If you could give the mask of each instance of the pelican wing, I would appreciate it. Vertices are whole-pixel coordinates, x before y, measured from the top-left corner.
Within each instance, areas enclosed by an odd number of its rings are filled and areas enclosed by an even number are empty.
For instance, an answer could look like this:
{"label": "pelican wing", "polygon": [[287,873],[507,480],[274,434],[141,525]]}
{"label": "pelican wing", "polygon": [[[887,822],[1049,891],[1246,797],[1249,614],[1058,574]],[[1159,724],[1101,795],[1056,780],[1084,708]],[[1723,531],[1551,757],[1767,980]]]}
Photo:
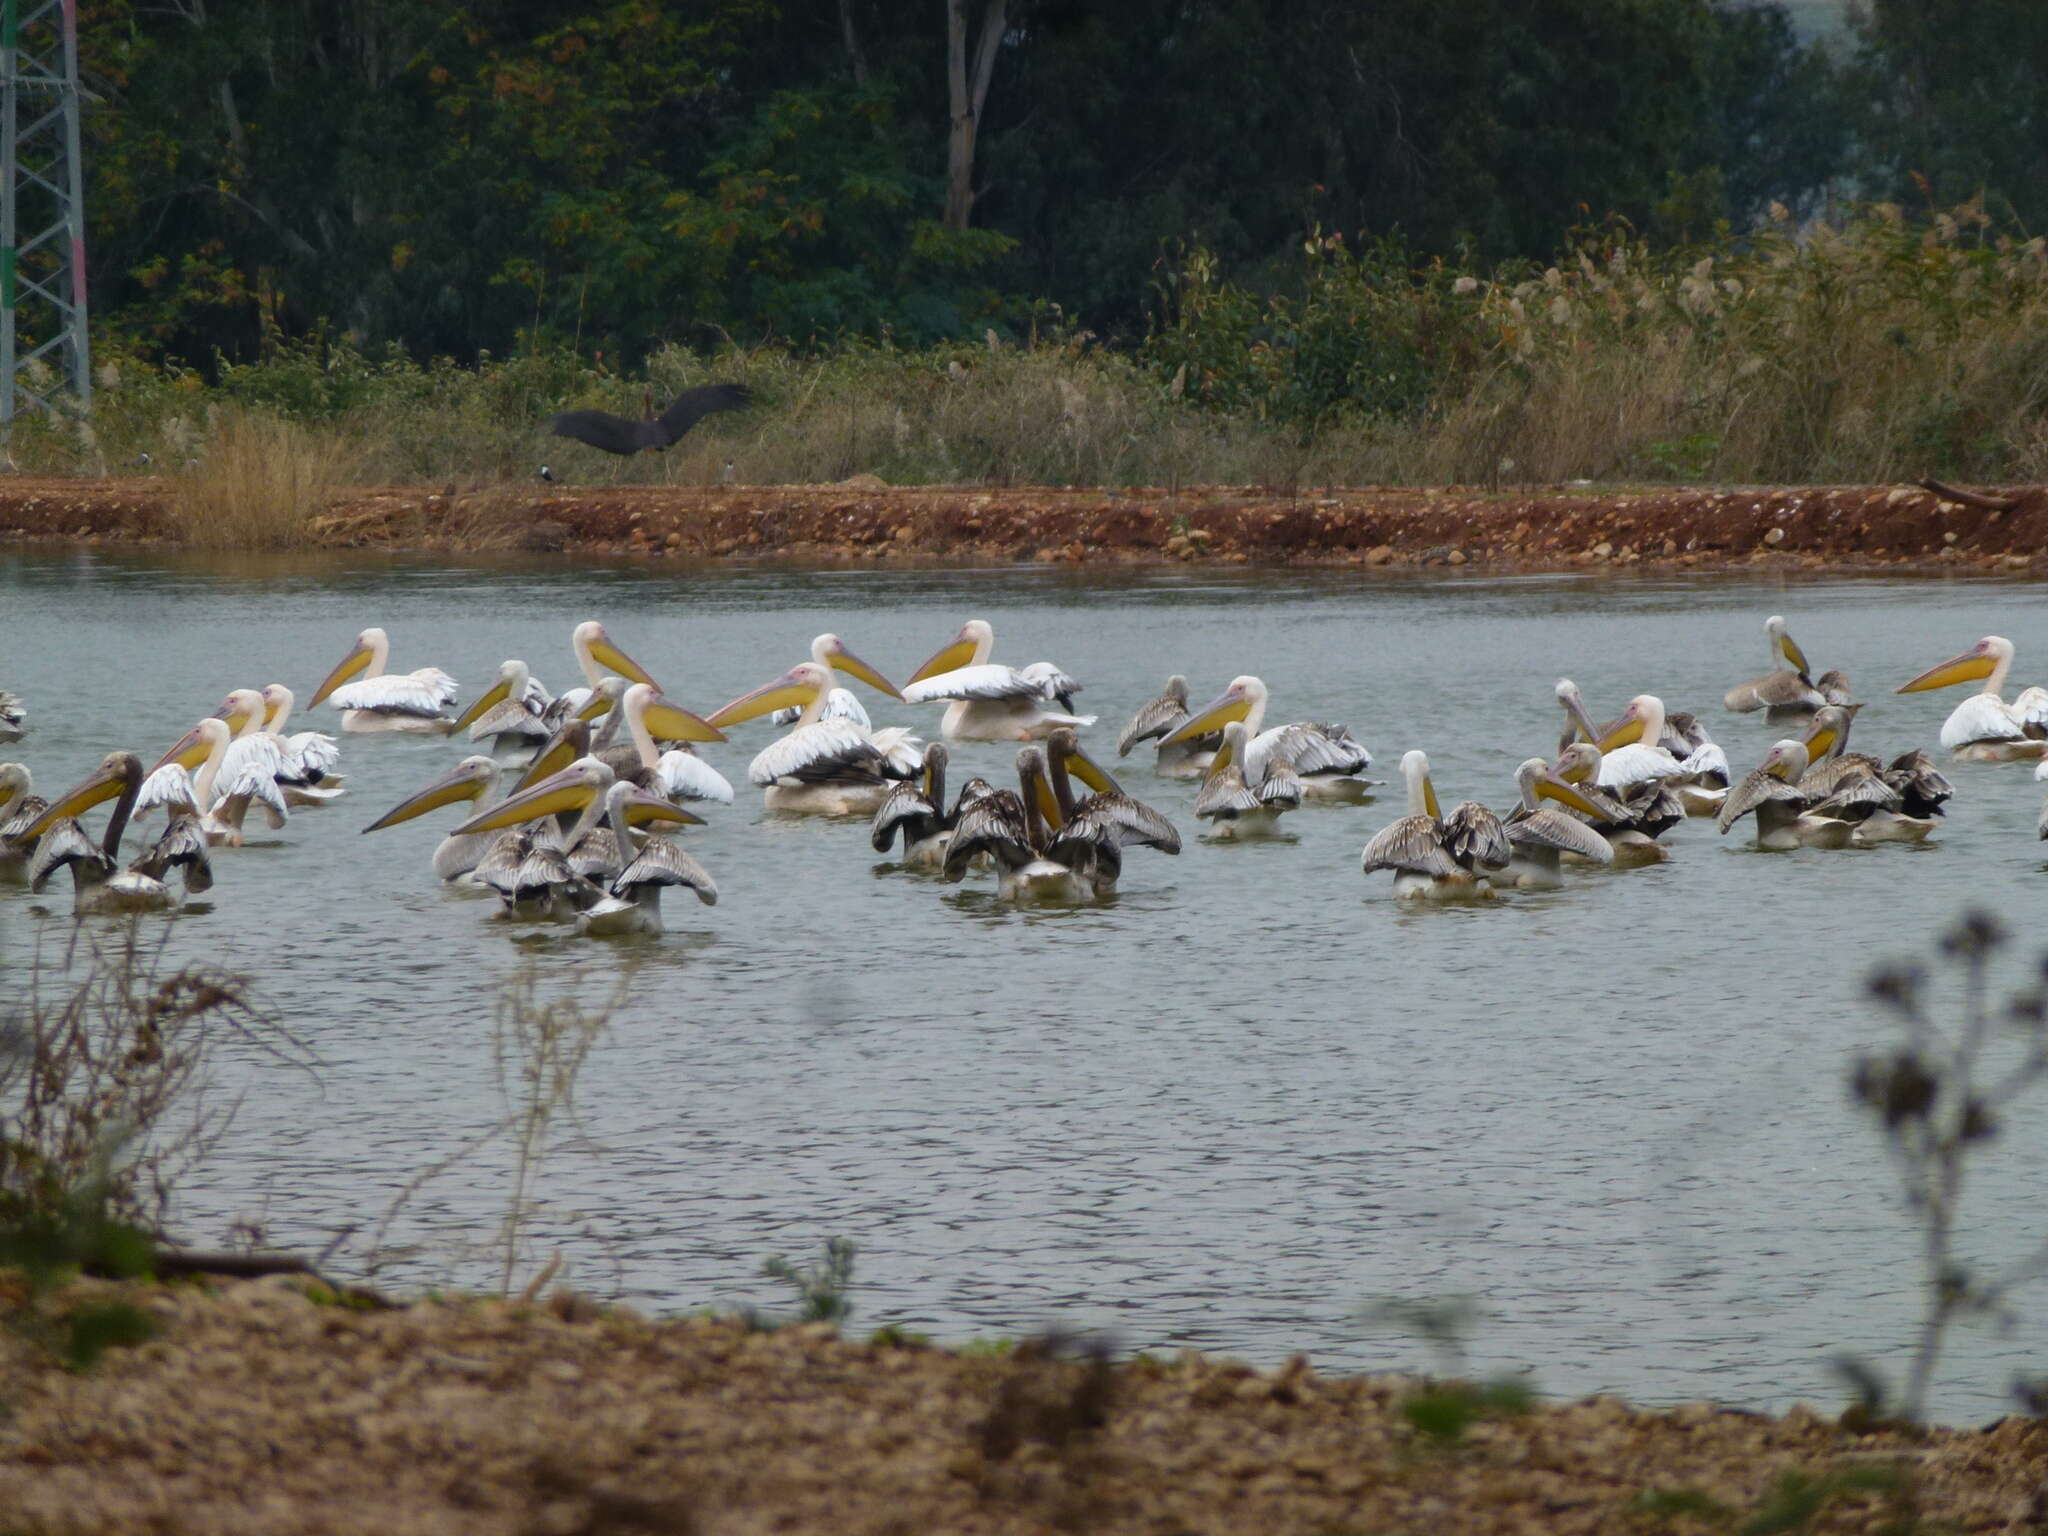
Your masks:
{"label": "pelican wing", "polygon": [[1194,806],[1194,814],[1199,819],[1232,819],[1261,807],[1261,797],[1246,786],[1242,776],[1232,768],[1220,773],[1211,773],[1203,781]]}
{"label": "pelican wing", "polygon": [[1363,851],[1362,868],[1366,874],[1382,869],[1436,876],[1456,875],[1463,872],[1446,849],[1442,827],[1434,818],[1424,815],[1414,815],[1401,818],[1383,829],[1370,840]]}
{"label": "pelican wing", "polygon": [[455,697],[458,685],[450,675],[435,668],[424,668],[408,674],[387,674],[342,685],[329,695],[327,702],[339,708],[429,717],[438,715]]}
{"label": "pelican wing", "polygon": [[884,755],[863,731],[849,723],[818,721],[790,732],[759,753],[749,767],[750,782],[761,786],[855,781],[872,783],[883,778]]}
{"label": "pelican wing", "polygon": [[[1814,814],[1842,819],[1845,812],[1857,810],[1874,810],[1897,811],[1903,805],[1903,796],[1877,773],[1868,771],[1842,775],[1827,796],[1810,807]],[[1807,787],[1802,779],[1801,790]]]}
{"label": "pelican wing", "polygon": [[942,814],[926,797],[918,780],[900,781],[877,810],[871,825],[871,843],[876,852],[887,852],[894,843],[900,830],[907,844],[937,829]]}
{"label": "pelican wing", "polygon": [[1046,661],[1030,663],[1017,674],[1032,683],[1044,698],[1058,702],[1063,710],[1072,710],[1072,696],[1084,690],[1082,684],[1054,664]]}
{"label": "pelican wing", "polygon": [[1940,746],[1952,750],[1977,742],[2014,741],[2025,739],[2026,733],[2022,724],[1996,695],[1978,693],[1967,698],[1948,716],[1939,734]]}
{"label": "pelican wing", "polygon": [[[195,788],[190,774],[181,763],[169,762],[152,771],[143,781],[136,800],[134,815],[140,817],[160,808],[176,813],[199,810]],[[0,826],[0,837],[4,837],[6,828]]]}
{"label": "pelican wing", "polygon": [[185,890],[194,894],[211,888],[213,880],[207,839],[199,817],[190,813],[175,815],[165,833],[129,867],[161,883],[172,868],[181,868]]}
{"label": "pelican wing", "polygon": [[60,869],[76,863],[99,867],[104,871],[110,867],[107,857],[74,817],[65,817],[46,829],[36,847],[30,871],[30,890],[39,893],[43,891],[54,874]]}
{"label": "pelican wing", "polygon": [[1738,685],[1724,696],[1724,707],[1735,712],[1749,712],[1765,708],[1819,708],[1827,701],[1805,676],[1794,670],[1783,669]]}
{"label": "pelican wing", "polygon": [[1126,756],[1134,746],[1144,741],[1158,739],[1170,733],[1190,717],[1182,702],[1168,695],[1161,695],[1141,707],[1126,727],[1117,742],[1117,756]]}
{"label": "pelican wing", "polygon": [[906,727],[890,727],[868,733],[869,742],[883,758],[883,777],[894,779],[914,778],[921,772],[923,760],[923,742]]}
{"label": "pelican wing", "polygon": [[1086,827],[1092,837],[1097,829],[1119,848],[1136,845],[1151,847],[1170,854],[1177,854],[1182,847],[1179,832],[1169,819],[1156,810],[1129,796],[1116,793],[1098,793],[1077,804],[1068,824],[1070,828]]}
{"label": "pelican wing", "polygon": [[471,878],[490,887],[509,901],[516,894],[518,873],[535,844],[531,827],[518,827],[485,836],[490,838],[489,846],[470,871]]}
{"label": "pelican wing", "polygon": [[1729,792],[1717,817],[1717,826],[1724,833],[1739,819],[1764,803],[1773,801],[1790,803],[1796,809],[1803,809],[1807,798],[1797,787],[1760,768],[1751,772]]}
{"label": "pelican wing", "polygon": [[592,691],[588,686],[579,686],[567,690],[547,704],[542,711],[542,722],[552,732],[558,730],[563,724],[582,710],[591,701]]}
{"label": "pelican wing", "polygon": [[[1924,751],[1914,749],[1898,756],[1884,771],[1886,780],[1901,793],[1904,813],[1919,818],[1940,813],[1940,807],[1954,795],[1954,786],[1937,768]],[[6,838],[7,828],[0,824],[0,841]]]}
{"label": "pelican wing", "polygon": [[1585,822],[1553,806],[1541,806],[1534,810],[1519,808],[1502,824],[1509,842],[1515,848],[1542,848],[1574,853],[1601,863],[1612,863],[1613,848],[1606,838]]}
{"label": "pelican wing", "polygon": [[0,690],[0,726],[16,734],[6,739],[16,739],[25,725],[27,714],[26,705],[20,697],[5,690]]}
{"label": "pelican wing", "polygon": [[1444,841],[1453,860],[1466,869],[1505,869],[1512,857],[1512,847],[1499,817],[1483,804],[1468,801],[1456,806],[1443,823]]}
{"label": "pelican wing", "polygon": [[635,893],[643,888],[685,887],[694,891],[701,903],[708,906],[716,903],[718,894],[715,882],[698,861],[668,837],[652,836],[645,842],[637,856],[611,883],[610,894],[623,899],[633,899]]}
{"label": "pelican wing", "polygon": [[983,664],[959,668],[904,687],[901,692],[904,702],[913,704],[944,700],[993,700],[1049,697],[1040,684],[1018,670],[999,664]]}
{"label": "pelican wing", "polygon": [[1247,744],[1246,765],[1248,777],[1257,780],[1272,763],[1282,764],[1300,776],[1341,776],[1361,773],[1371,764],[1371,754],[1343,725],[1296,722],[1264,730]]}
{"label": "pelican wing", "polygon": [[1257,786],[1257,795],[1262,804],[1287,809],[1298,808],[1305,792],[1301,777],[1288,765],[1269,762],[1264,778]]}
{"label": "pelican wing", "polygon": [[1724,786],[1730,782],[1732,775],[1725,752],[1717,743],[1706,741],[1693,748],[1679,765],[1686,781],[1695,784],[1712,781]]}
{"label": "pelican wing", "polygon": [[330,774],[340,763],[340,749],[333,737],[314,731],[303,731],[284,739],[283,750],[286,781],[300,784],[316,784]]}
{"label": "pelican wing", "polygon": [[467,738],[474,742],[501,735],[515,735],[538,741],[544,740],[551,732],[541,713],[531,708],[522,700],[507,698],[492,707],[470,725]]}
{"label": "pelican wing", "polygon": [[[864,731],[872,731],[872,721],[859,699],[849,689],[834,687],[829,693],[819,718],[826,721],[844,720],[852,722]],[[789,706],[773,712],[768,718],[771,724],[788,726],[800,719],[801,711],[798,706]]]}
{"label": "pelican wing", "polygon": [[12,814],[0,823],[0,845],[18,843],[22,835],[48,808],[49,802],[41,796],[29,795],[18,802]]}
{"label": "pelican wing", "polygon": [[1638,742],[1623,746],[1602,756],[1596,780],[1597,786],[1604,789],[1626,790],[1641,784],[1658,783],[1682,776],[1684,769],[1682,764],[1665,749]]}
{"label": "pelican wing", "polygon": [[1826,799],[1854,780],[1879,775],[1883,765],[1875,758],[1859,753],[1849,753],[1812,765],[1798,781],[1800,790],[1814,801]]}
{"label": "pelican wing", "polygon": [[674,801],[713,801],[730,805],[733,800],[733,788],[724,777],[694,753],[677,747],[658,758],[654,771],[660,793]]}
{"label": "pelican wing", "polygon": [[987,853],[1003,868],[1022,868],[1036,856],[1029,837],[1027,816],[1021,799],[1015,791],[1005,789],[990,792],[971,803],[961,815],[947,853],[942,875],[946,882],[961,881],[975,855]]}

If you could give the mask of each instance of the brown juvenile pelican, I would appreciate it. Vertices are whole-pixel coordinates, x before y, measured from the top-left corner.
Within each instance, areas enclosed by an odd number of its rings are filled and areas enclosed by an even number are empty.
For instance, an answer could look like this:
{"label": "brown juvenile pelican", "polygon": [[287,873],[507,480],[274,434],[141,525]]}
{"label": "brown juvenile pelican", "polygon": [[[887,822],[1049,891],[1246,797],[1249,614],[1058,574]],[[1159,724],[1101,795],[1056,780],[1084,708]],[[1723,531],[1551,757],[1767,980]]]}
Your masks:
{"label": "brown juvenile pelican", "polygon": [[321,683],[308,703],[309,709],[329,700],[343,711],[341,725],[345,732],[405,731],[444,734],[453,729],[454,720],[442,711],[453,702],[458,687],[454,678],[437,668],[429,667],[402,674],[388,673],[389,639],[383,628],[373,627],[361,631],[354,646]]}
{"label": "brown juvenile pelican", "polygon": [[[1799,781],[1799,789],[1810,798],[1813,815],[1850,822],[1853,842],[1860,847],[1887,841],[1923,842],[1936,824],[1939,804],[1953,789],[1929,764],[1887,767],[1878,757],[1847,750],[1855,709],[1829,705],[1816,712],[1804,743],[1811,763]],[[1907,791],[1914,790],[1924,812],[1927,798],[1935,795],[1934,814],[1916,814],[1906,808]]]}
{"label": "brown juvenile pelican", "polygon": [[1567,852],[1592,863],[1611,864],[1615,853],[1607,838],[1586,821],[1539,802],[1550,799],[1597,821],[1608,814],[1611,802],[1557,776],[1543,758],[1529,758],[1517,768],[1518,807],[1502,823],[1513,854],[1507,870],[1489,875],[1496,886],[1549,889],[1562,884],[1561,859]]}
{"label": "brown juvenile pelican", "polygon": [[1845,820],[1808,814],[1813,800],[1799,785],[1809,763],[1807,749],[1800,741],[1788,740],[1777,741],[1758,768],[1733,787],[1716,821],[1723,836],[1743,815],[1756,814],[1758,848],[1780,852],[1799,847],[1843,848],[1851,845],[1852,827]]}
{"label": "brown juvenile pelican", "polygon": [[942,742],[925,746],[919,777],[898,783],[876,813],[871,826],[871,844],[877,853],[887,853],[900,835],[903,845],[902,865],[909,869],[938,870],[943,866],[946,852],[963,812],[975,800],[993,791],[985,781],[975,777],[962,786],[950,809],[946,804],[946,771],[950,753]]}
{"label": "brown juvenile pelican", "polygon": [[609,453],[624,456],[646,451],[664,451],[709,413],[741,410],[751,404],[751,391],[744,383],[728,382],[698,386],[682,391],[659,416],[652,415],[650,390],[647,420],[636,420],[593,408],[554,413],[549,419],[549,431],[554,434],[579,441]]}
{"label": "brown juvenile pelican", "polygon": [[496,681],[456,718],[452,732],[467,732],[471,742],[490,741],[492,754],[509,758],[538,748],[552,732],[545,718],[554,698],[533,676],[526,662],[515,658],[501,662]]}
{"label": "brown juvenile pelican", "polygon": [[1669,859],[1670,851],[1656,839],[1683,820],[1687,812],[1676,794],[1658,780],[1646,779],[1624,790],[1607,793],[1597,783],[1604,758],[1598,746],[1577,740],[1562,750],[1553,768],[1559,778],[1584,790],[1599,809],[1590,824],[1609,841],[1616,867],[1636,867]]}
{"label": "brown juvenile pelican", "polygon": [[1784,617],[1775,614],[1766,619],[1765,627],[1773,671],[1730,689],[1724,697],[1725,708],[1735,712],[1769,711],[1767,717],[1773,721],[1810,714],[1828,700],[1809,675],[1808,658],[1788,634]]}
{"label": "brown juvenile pelican", "polygon": [[1092,724],[1096,717],[1071,714],[1073,696],[1082,686],[1051,662],[1037,662],[1020,669],[989,662],[994,643],[992,626],[982,619],[965,622],[955,637],[918,668],[900,694],[907,704],[949,700],[940,732],[948,740],[1015,741],[1042,739],[1059,726],[1078,727]]}
{"label": "brown juvenile pelican", "polygon": [[664,931],[659,899],[664,889],[681,886],[694,892],[703,905],[715,905],[718,894],[714,880],[692,856],[666,836],[637,834],[631,816],[637,806],[649,820],[696,820],[688,815],[673,818],[655,807],[662,803],[625,781],[614,781],[602,800],[606,817],[625,862],[608,884],[605,897],[578,915],[578,930],[593,937],[651,936]]}
{"label": "brown juvenile pelican", "polygon": [[1989,761],[2032,760],[2048,756],[2048,690],[2033,686],[2023,690],[2010,705],[2000,696],[2016,653],[2012,642],[2001,636],[1987,636],[1967,651],[1920,674],[1897,689],[1899,693],[1926,691],[1982,678],[1983,688],[1956,707],[1941,728],[1939,742],[1959,760]]}
{"label": "brown juvenile pelican", "polygon": [[1201,777],[1223,741],[1220,733],[1207,733],[1200,737],[1177,741],[1169,747],[1161,740],[1189,719],[1187,678],[1177,674],[1169,677],[1161,694],[1139,708],[1118,739],[1117,756],[1127,756],[1135,745],[1149,740],[1162,742],[1156,749],[1155,771],[1167,777]]}
{"label": "brown juvenile pelican", "polygon": [[25,702],[18,696],[5,690],[0,690],[0,742],[11,742],[20,739],[24,733],[27,713]]}
{"label": "brown juvenile pelican", "polygon": [[[119,864],[120,845],[144,778],[140,758],[129,752],[109,753],[91,775],[49,804],[23,834],[39,838],[31,870],[30,889],[40,893],[59,868],[71,869],[76,909],[79,913],[159,911],[179,904],[163,880],[172,868],[181,868],[186,893],[207,891],[213,883],[206,841],[195,815],[176,815],[163,835],[124,869]],[[99,843],[94,845],[75,817],[110,798],[117,801]]]}
{"label": "brown juvenile pelican", "polygon": [[1300,806],[1304,791],[1302,781],[1289,766],[1269,756],[1256,782],[1249,778],[1244,767],[1249,738],[1243,721],[1232,721],[1224,727],[1223,742],[1213,756],[1193,810],[1197,818],[1211,823],[1217,840],[1280,837],[1279,816]]}
{"label": "brown juvenile pelican", "polygon": [[[1055,852],[1056,833],[1045,817],[1043,806],[1050,797],[1045,781],[1046,765],[1042,751],[1034,745],[1020,749],[1016,761],[1020,788],[995,790],[970,804],[960,817],[942,867],[942,878],[951,884],[960,881],[978,856],[986,855],[997,869],[999,897],[1019,901],[1081,902],[1095,895],[1094,881]],[[1084,850],[1074,846],[1063,850],[1078,859]]]}
{"label": "brown juvenile pelican", "polygon": [[31,773],[23,764],[0,762],[0,878],[17,882],[26,878],[35,840],[23,835],[47,807],[48,801],[33,794]]}
{"label": "brown juvenile pelican", "polygon": [[1282,762],[1302,780],[1304,799],[1358,803],[1367,799],[1370,782],[1363,776],[1373,760],[1365,747],[1343,725],[1301,722],[1261,729],[1270,694],[1260,678],[1244,674],[1234,679],[1222,694],[1167,735],[1162,742],[1162,748],[1193,740],[1236,720],[1244,722],[1248,738],[1244,766],[1248,777],[1262,778],[1268,759]]}
{"label": "brown juvenile pelican", "polygon": [[[1049,773],[1045,785],[1050,801],[1040,806],[1056,833],[1049,855],[1075,868],[1092,884],[1096,895],[1109,894],[1120,876],[1123,849],[1134,846],[1149,847],[1174,856],[1182,850],[1179,832],[1163,814],[1124,793],[1112,778],[1080,749],[1074,730],[1061,726],[1047,738],[1045,749]],[[1070,775],[1080,778],[1097,792],[1083,799],[1075,795]]]}
{"label": "brown juvenile pelican", "polygon": [[1407,787],[1408,814],[1380,831],[1363,849],[1362,871],[1393,870],[1396,898],[1447,901],[1488,900],[1496,895],[1490,876],[1509,867],[1514,854],[1505,829],[1492,811],[1475,802],[1464,802],[1443,818],[1431,779],[1427,755],[1414,749],[1402,756],[1400,767]]}

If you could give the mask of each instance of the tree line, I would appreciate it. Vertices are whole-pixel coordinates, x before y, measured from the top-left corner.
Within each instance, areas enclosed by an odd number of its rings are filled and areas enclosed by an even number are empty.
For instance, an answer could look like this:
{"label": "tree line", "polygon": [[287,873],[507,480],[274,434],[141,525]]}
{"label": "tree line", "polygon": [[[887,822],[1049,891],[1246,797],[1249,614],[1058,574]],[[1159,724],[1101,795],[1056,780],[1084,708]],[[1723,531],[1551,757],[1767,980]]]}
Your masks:
{"label": "tree line", "polygon": [[654,346],[886,337],[907,343],[1076,322],[1112,339],[1142,337],[1186,251],[1252,288],[1290,282],[1306,237],[1366,234],[1412,258],[1491,264],[1548,257],[1576,227],[1614,218],[1667,245],[1757,226],[1774,203],[1805,217],[1860,198],[1933,209],[1982,192],[1998,217],[2038,226],[2048,211],[2048,118],[2032,101],[2048,66],[2048,9],[2031,0],[1864,0],[1844,47],[1801,42],[1780,6],[1688,0],[500,0],[81,0],[90,284],[101,332],[150,355],[205,366],[260,356],[271,338],[340,333],[360,347],[459,358],[567,343],[631,364]]}

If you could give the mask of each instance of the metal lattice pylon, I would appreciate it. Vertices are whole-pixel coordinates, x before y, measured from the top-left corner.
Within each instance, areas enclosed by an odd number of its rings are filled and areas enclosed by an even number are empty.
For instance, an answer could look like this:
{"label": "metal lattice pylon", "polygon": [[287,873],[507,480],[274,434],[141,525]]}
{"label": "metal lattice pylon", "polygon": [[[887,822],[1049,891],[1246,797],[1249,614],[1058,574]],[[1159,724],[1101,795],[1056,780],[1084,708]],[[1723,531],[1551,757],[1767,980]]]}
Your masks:
{"label": "metal lattice pylon", "polygon": [[56,395],[68,389],[80,407],[90,403],[91,383],[88,346],[75,0],[0,0],[0,426],[29,406],[52,409]]}

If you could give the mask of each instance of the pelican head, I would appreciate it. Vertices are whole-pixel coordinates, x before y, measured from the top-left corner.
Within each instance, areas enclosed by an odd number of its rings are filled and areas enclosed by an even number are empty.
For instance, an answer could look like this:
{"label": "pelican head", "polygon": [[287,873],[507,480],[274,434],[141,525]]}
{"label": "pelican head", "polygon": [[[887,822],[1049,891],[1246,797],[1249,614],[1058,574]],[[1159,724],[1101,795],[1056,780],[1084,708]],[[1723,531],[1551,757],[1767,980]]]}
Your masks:
{"label": "pelican head", "polygon": [[1159,743],[1163,747],[1219,731],[1232,720],[1247,721],[1256,713],[1262,715],[1268,695],[1266,686],[1260,678],[1250,675],[1241,675],[1233,680],[1219,696],[1165,737]]}
{"label": "pelican head", "polygon": [[1249,733],[1243,721],[1235,720],[1226,723],[1223,729],[1223,742],[1211,759],[1207,775],[1212,777],[1225,771],[1236,763],[1242,772],[1249,740]]}
{"label": "pelican head", "polygon": [[288,722],[295,706],[295,695],[288,687],[280,683],[270,683],[259,692],[265,708],[262,730],[281,734],[284,725]]}
{"label": "pelican head", "polygon": [[1803,651],[1789,636],[1785,618],[1781,615],[1773,615],[1766,619],[1765,627],[1774,662],[1782,660],[1785,665],[1804,677],[1808,672],[1808,661]]}
{"label": "pelican head", "polygon": [[1162,696],[1174,702],[1184,709],[1187,707],[1189,697],[1187,680],[1184,675],[1175,674],[1168,678],[1164,687]]}
{"label": "pelican head", "polygon": [[383,673],[389,654],[389,637],[382,628],[373,626],[360,632],[351,650],[322,681],[309,701],[308,708],[318,706],[337,688],[359,675],[374,676]]}
{"label": "pelican head", "polygon": [[662,797],[649,794],[627,780],[615,780],[604,793],[605,818],[615,824],[622,821],[629,826],[637,827],[656,822],[675,825],[703,825],[703,819]]}
{"label": "pelican head", "polygon": [[1827,704],[1815,712],[1807,735],[1803,743],[1810,761],[1817,762],[1838,755],[1846,749],[1848,733],[1854,710]]}
{"label": "pelican head", "polygon": [[1774,744],[1760,766],[1762,771],[1789,783],[1796,783],[1805,772],[1810,762],[1807,746],[1798,741],[1785,738]]}
{"label": "pelican head", "polygon": [[189,772],[194,770],[217,750],[223,750],[232,734],[228,719],[219,714],[202,719],[164,754],[152,767],[152,772],[175,762]]}
{"label": "pelican head", "polygon": [[625,653],[610,638],[603,624],[593,619],[577,625],[572,634],[572,647],[587,680],[594,686],[604,671],[616,673],[630,680],[659,687],[654,678],[640,664]]}
{"label": "pelican head", "polygon": [[500,830],[561,812],[582,810],[610,787],[616,777],[612,769],[598,758],[586,756],[472,816],[455,828],[455,835]]}
{"label": "pelican head", "polygon": [[1615,727],[1597,744],[1604,753],[1628,744],[1642,742],[1655,747],[1662,737],[1666,716],[1665,706],[1658,696],[1644,694],[1633,697]]}
{"label": "pelican head", "polygon": [[1552,770],[1561,781],[1577,785],[1590,784],[1597,776],[1603,754],[1598,746],[1590,742],[1581,741],[1568,744],[1560,753]]}
{"label": "pelican head", "polygon": [[493,684],[462,712],[451,729],[451,734],[463,732],[490,710],[508,699],[524,699],[532,675],[525,661],[514,659],[502,661]]}
{"label": "pelican head", "polygon": [[1565,678],[1559,680],[1554,689],[1554,696],[1565,711],[1568,723],[1567,735],[1580,732],[1589,743],[1597,740],[1599,733],[1588,713],[1579,687],[1572,679]]}
{"label": "pelican head", "polygon": [[985,620],[973,619],[962,625],[955,637],[918,668],[908,681],[915,683],[967,666],[984,662],[993,650],[993,629]]}
{"label": "pelican head", "polygon": [[1412,749],[1402,755],[1400,769],[1407,787],[1409,815],[1425,815],[1434,820],[1441,820],[1440,806],[1431,779],[1429,761],[1425,752],[1419,749]]}
{"label": "pelican head", "polygon": [[[2011,664],[2015,651],[2013,643],[2004,637],[1988,635],[1968,650],[1920,674],[1895,690],[1900,693],[1932,690],[1958,683],[2000,677]],[[1997,691],[1995,682],[1986,691]]]}
{"label": "pelican head", "polygon": [[1846,673],[1840,669],[1829,669],[1818,676],[1814,681],[1814,686],[1831,703],[1847,705],[1850,701],[1851,685]]}
{"label": "pelican head", "polygon": [[78,815],[106,801],[138,788],[144,776],[139,756],[131,752],[118,751],[108,754],[90,775],[55,799],[20,835],[25,841],[37,838],[57,821]]}
{"label": "pelican head", "polygon": [[32,785],[30,772],[25,765],[14,762],[0,763],[0,812],[5,810],[30,793]]}
{"label": "pelican head", "polygon": [[822,698],[831,685],[831,670],[814,662],[804,662],[790,669],[775,680],[728,703],[708,717],[707,724],[717,729],[791,706],[808,709]]}
{"label": "pelican head", "polygon": [[[227,723],[232,734],[241,734],[246,728],[261,729],[268,714],[268,705],[262,693],[249,688],[236,688],[228,693],[215,713],[215,717]],[[250,727],[252,719],[257,723]]]}
{"label": "pelican head", "polygon": [[1076,731],[1072,727],[1062,726],[1049,733],[1045,742],[1045,751],[1048,764],[1059,764],[1095,791],[1105,793],[1121,793],[1120,785],[1080,747]]}
{"label": "pelican head", "polygon": [[901,701],[901,692],[872,666],[850,651],[836,634],[826,633],[815,638],[812,645],[812,660],[836,672],[850,675],[889,697]]}
{"label": "pelican head", "polygon": [[949,751],[943,742],[931,742],[924,747],[921,762],[922,777],[921,784],[923,794],[935,803],[943,783],[950,758]]}
{"label": "pelican head", "polygon": [[361,830],[367,833],[413,819],[441,806],[459,802],[471,802],[488,797],[496,788],[500,775],[500,767],[494,759],[485,755],[472,755],[464,759],[448,773]]}
{"label": "pelican head", "polygon": [[591,733],[588,724],[581,719],[573,718],[565,722],[541,748],[514,786],[515,792],[527,789],[585,756],[589,750]]}
{"label": "pelican head", "polygon": [[724,733],[699,716],[665,699],[656,688],[644,683],[635,683],[625,688],[620,707],[628,725],[660,741],[717,742],[728,740]]}
{"label": "pelican head", "polygon": [[1550,799],[1599,820],[1611,814],[1611,807],[1603,807],[1573,782],[1566,780],[1541,757],[1531,757],[1517,767],[1516,780],[1523,806],[1532,811],[1536,809],[1539,799]]}

